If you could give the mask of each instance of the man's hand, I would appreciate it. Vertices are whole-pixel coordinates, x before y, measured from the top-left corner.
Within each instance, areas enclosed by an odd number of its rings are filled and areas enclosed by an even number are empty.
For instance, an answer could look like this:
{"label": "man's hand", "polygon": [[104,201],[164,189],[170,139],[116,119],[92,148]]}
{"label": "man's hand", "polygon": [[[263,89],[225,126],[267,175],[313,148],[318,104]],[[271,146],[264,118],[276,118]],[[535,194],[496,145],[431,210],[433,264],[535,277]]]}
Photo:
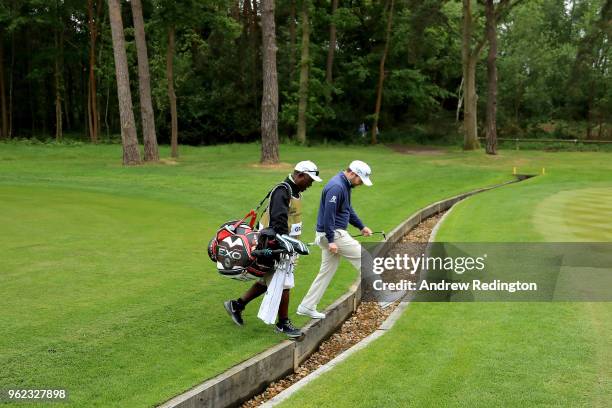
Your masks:
{"label": "man's hand", "polygon": [[330,252],[335,254],[338,253],[338,247],[336,243],[329,243],[328,248]]}
{"label": "man's hand", "polygon": [[364,227],[361,231],[362,235],[368,237],[366,236],[371,236],[373,232],[372,231],[372,230],[367,227]]}

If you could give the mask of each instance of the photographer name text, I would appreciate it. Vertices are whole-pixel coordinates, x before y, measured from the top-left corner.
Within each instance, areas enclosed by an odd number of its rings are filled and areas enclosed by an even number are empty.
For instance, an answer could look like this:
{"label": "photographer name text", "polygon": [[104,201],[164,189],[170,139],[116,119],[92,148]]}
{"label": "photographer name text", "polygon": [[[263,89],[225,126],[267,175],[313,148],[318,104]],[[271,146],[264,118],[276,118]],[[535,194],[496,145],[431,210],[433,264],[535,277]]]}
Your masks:
{"label": "photographer name text", "polygon": [[373,289],[377,291],[495,291],[501,291],[511,293],[523,291],[538,291],[537,283],[533,282],[524,282],[520,281],[506,282],[499,280],[495,280],[488,282],[477,280],[473,280],[470,282],[455,282],[442,280],[442,281],[431,282],[424,280],[417,282],[405,280],[401,280],[397,282],[385,282],[379,279],[372,282]]}

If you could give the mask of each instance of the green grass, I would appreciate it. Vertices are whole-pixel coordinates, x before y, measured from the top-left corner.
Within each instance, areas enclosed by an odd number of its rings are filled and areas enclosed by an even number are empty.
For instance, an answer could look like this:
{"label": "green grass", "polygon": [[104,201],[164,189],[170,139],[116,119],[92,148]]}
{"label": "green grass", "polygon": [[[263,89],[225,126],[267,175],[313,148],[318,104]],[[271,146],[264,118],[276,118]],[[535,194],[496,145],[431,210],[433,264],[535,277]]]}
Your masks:
{"label": "green grass", "polygon": [[[272,185],[284,178],[291,168],[265,169],[253,166],[259,158],[259,145],[230,145],[202,148],[182,147],[179,164],[155,164],[128,168],[121,166],[121,147],[112,145],[30,145],[19,143],[0,144],[0,255],[0,327],[0,388],[56,387],[68,389],[71,406],[153,406],[285,339],[256,318],[259,300],[247,308],[245,328],[235,327],[222,308],[222,301],[240,295],[249,285],[220,278],[206,254],[206,244],[220,223],[243,215],[261,199]],[[521,160],[513,155],[494,159],[494,166],[479,153],[450,152],[437,156],[398,155],[383,147],[310,148],[282,146],[282,162],[293,163],[307,159],[317,162],[325,181],[357,157],[372,164],[374,188],[359,188],[354,192],[353,205],[369,227],[389,231],[416,210],[441,198],[510,179],[511,167]],[[295,315],[295,308],[319,269],[320,253],[316,251],[300,261],[290,312],[299,326],[307,320]],[[343,294],[358,275],[344,262],[322,301],[324,307]],[[317,184],[305,193],[305,241],[314,239],[314,223],[322,184]],[[537,154],[532,161],[539,167]]]}
{"label": "green grass", "polygon": [[[608,407],[612,398],[612,303],[516,303],[412,303],[391,331],[293,395],[283,406],[309,407],[450,406],[456,407],[525,406],[581,406]],[[539,172],[545,166],[546,175],[474,196],[458,204],[441,227],[436,240],[448,242],[497,242],[578,241],[610,240],[610,213],[612,209],[612,164],[609,155],[598,153],[565,153],[503,152],[499,158],[472,157],[469,162],[485,168],[507,165],[509,161],[519,166],[519,172]]]}

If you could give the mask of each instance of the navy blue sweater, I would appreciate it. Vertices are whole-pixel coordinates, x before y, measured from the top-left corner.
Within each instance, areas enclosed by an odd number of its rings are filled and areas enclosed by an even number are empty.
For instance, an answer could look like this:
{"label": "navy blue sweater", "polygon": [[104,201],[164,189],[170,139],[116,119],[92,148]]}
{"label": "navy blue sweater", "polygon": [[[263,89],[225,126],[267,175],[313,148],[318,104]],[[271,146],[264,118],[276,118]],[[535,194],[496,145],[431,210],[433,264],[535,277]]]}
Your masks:
{"label": "navy blue sweater", "polygon": [[329,180],[322,192],[316,227],[317,232],[324,232],[329,243],[334,242],[334,230],[338,229],[342,229],[346,230],[349,223],[360,230],[365,227],[354,211],[351,205],[351,184],[342,171]]}

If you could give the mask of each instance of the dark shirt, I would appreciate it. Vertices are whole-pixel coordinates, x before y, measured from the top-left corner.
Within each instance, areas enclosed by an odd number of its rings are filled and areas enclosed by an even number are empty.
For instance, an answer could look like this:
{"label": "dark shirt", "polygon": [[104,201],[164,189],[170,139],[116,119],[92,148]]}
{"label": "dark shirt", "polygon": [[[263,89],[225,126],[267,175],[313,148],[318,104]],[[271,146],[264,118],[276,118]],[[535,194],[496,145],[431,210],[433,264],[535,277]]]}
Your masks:
{"label": "dark shirt", "polygon": [[275,188],[270,197],[269,205],[270,215],[270,227],[278,234],[289,234],[288,225],[288,215],[291,196],[298,198],[300,197],[299,190],[295,183],[291,179],[289,176],[283,181],[291,187],[291,191],[281,184]]}
{"label": "dark shirt", "polygon": [[317,232],[324,232],[329,243],[334,242],[334,230],[339,229],[345,230],[349,223],[360,230],[365,226],[356,214],[351,205],[351,184],[342,171],[335,176],[333,176],[323,189],[317,221]]}

